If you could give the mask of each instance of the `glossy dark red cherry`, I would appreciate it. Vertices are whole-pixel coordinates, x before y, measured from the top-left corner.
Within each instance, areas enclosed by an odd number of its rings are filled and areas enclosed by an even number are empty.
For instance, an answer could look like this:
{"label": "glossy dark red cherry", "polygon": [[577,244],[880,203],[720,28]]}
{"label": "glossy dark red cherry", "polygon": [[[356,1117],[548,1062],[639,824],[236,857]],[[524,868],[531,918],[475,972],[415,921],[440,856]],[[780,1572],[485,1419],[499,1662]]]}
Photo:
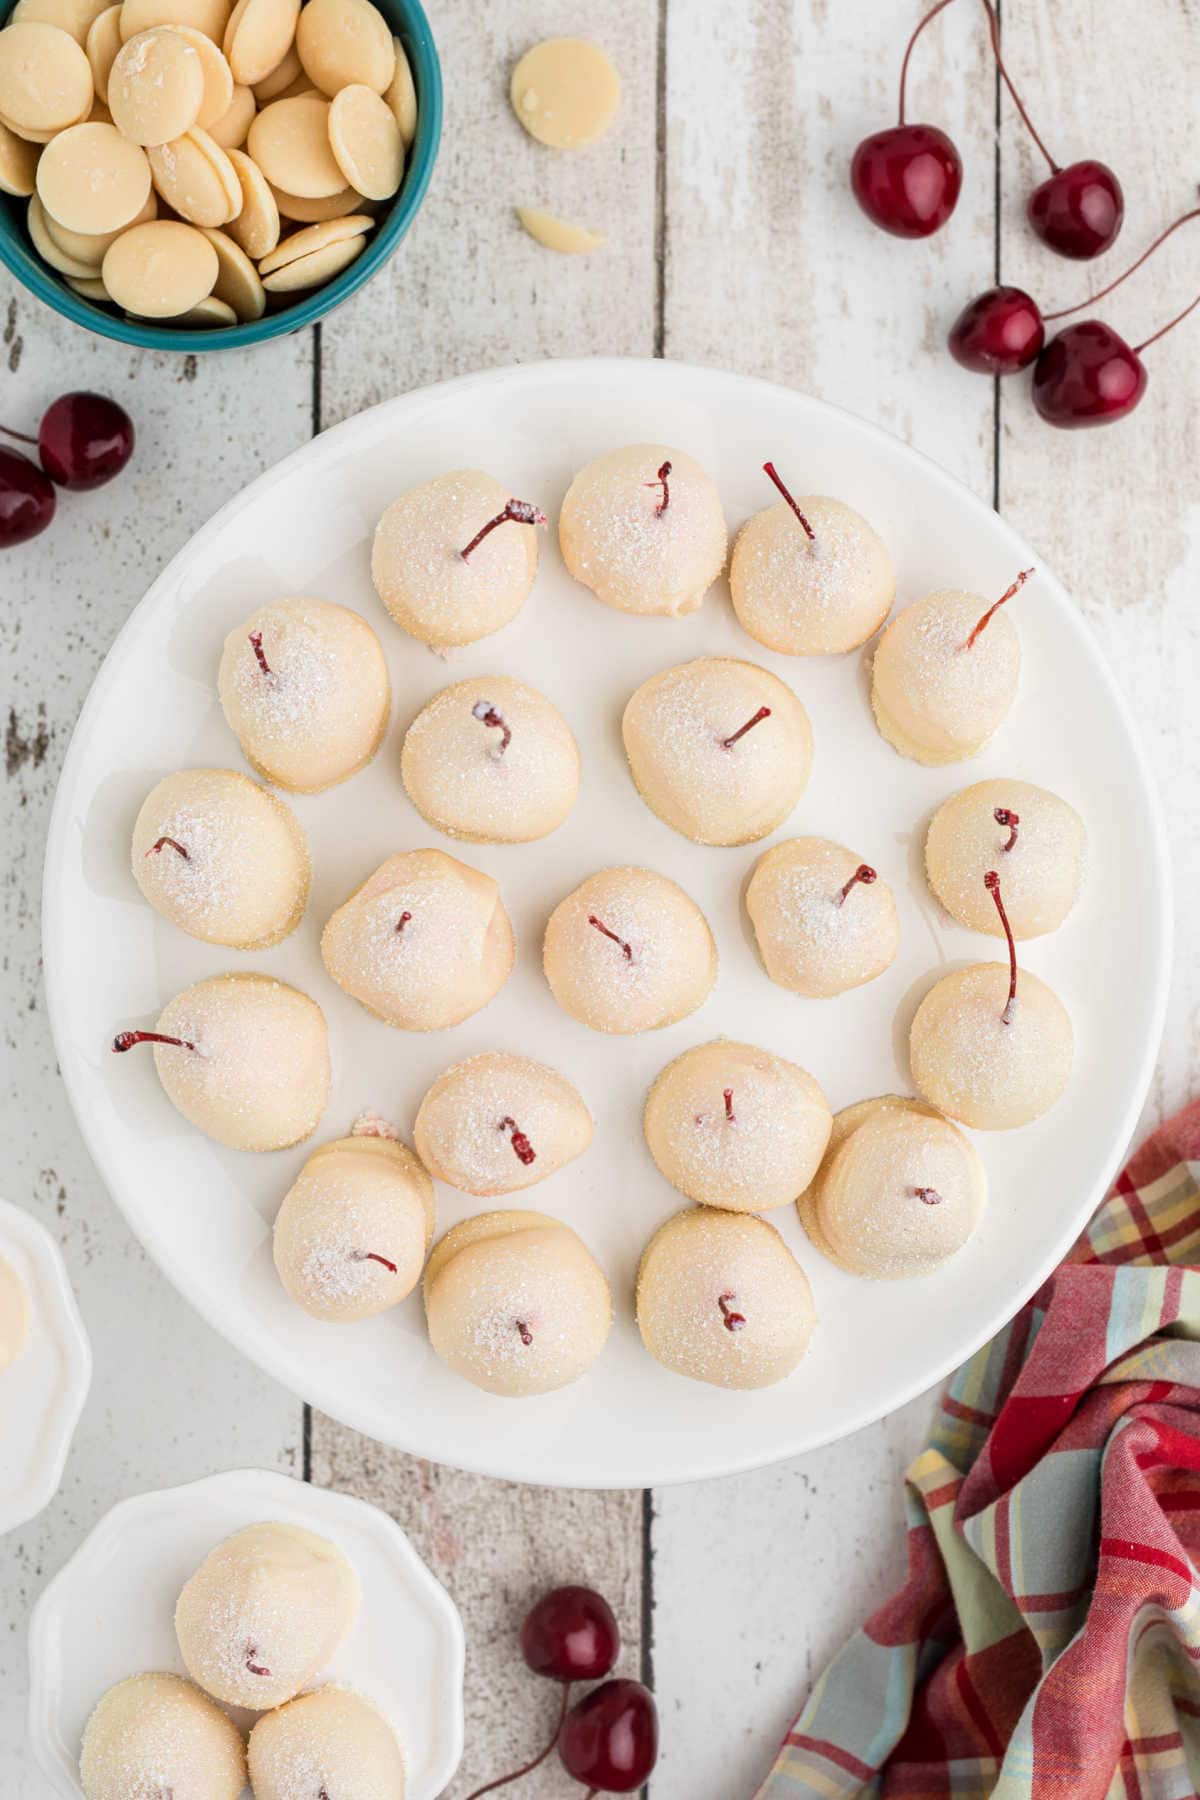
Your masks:
{"label": "glossy dark red cherry", "polygon": [[1052,167],[1052,173],[1032,192],[1027,204],[1027,217],[1033,231],[1047,245],[1065,257],[1082,260],[1096,257],[1111,246],[1120,231],[1124,215],[1124,199],[1121,184],[1112,169],[1095,159],[1085,159],[1061,168]]}
{"label": "glossy dark red cherry", "polygon": [[1043,346],[1045,335],[1043,316],[1035,301],[1027,292],[1012,286],[999,286],[985,292],[967,305],[949,331],[948,342],[951,353],[962,366],[973,371],[997,376],[1016,372],[1033,361]]}
{"label": "glossy dark red cherry", "polygon": [[26,456],[6,446],[0,446],[0,548],[12,547],[36,537],[48,527],[54,518],[57,502],[54,488],[44,472]]}
{"label": "glossy dark red cherry", "polygon": [[642,1786],[651,1774],[658,1756],[658,1714],[653,1695],[642,1683],[627,1678],[606,1681],[583,1697],[566,1715],[558,1739],[559,1754],[569,1774],[596,1792],[629,1794]]}
{"label": "glossy dark red cherry", "polygon": [[1125,416],[1139,404],[1149,380],[1139,353],[1116,332],[1100,320],[1086,320],[1065,328],[1051,339],[1038,356],[1033,375],[1033,400],[1041,419],[1059,428],[1076,429],[1112,423]]}
{"label": "glossy dark red cherry", "polygon": [[611,1608],[600,1594],[584,1586],[567,1585],[550,1590],[534,1604],[521,1629],[521,1649],[526,1663],[535,1673],[563,1682],[598,1680],[609,1673],[616,1661],[620,1646],[619,1626]]}
{"label": "glossy dark red cherry", "polygon": [[953,213],[962,185],[962,163],[954,144],[939,127],[926,124],[903,124],[869,135],[857,146],[851,163],[850,182],[860,206],[873,222],[893,235],[910,239],[925,238],[939,229]]}
{"label": "glossy dark red cherry", "polygon": [[104,395],[79,390],[62,396],[53,402],[42,419],[38,437],[39,454],[45,471],[57,484],[76,491],[95,489],[110,480],[124,468],[132,456],[136,436],[131,418],[118,403]]}

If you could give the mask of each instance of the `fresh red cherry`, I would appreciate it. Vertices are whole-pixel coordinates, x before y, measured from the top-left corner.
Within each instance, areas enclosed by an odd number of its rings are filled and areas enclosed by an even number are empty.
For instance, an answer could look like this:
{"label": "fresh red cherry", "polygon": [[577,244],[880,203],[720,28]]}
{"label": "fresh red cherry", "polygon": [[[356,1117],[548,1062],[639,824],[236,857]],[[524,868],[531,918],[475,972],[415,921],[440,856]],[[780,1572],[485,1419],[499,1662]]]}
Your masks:
{"label": "fresh red cherry", "polygon": [[595,1792],[628,1793],[639,1789],[649,1778],[658,1756],[658,1716],[654,1697],[643,1684],[626,1678],[606,1681],[583,1697],[566,1715],[558,1739],[559,1754],[568,1773]]}
{"label": "fresh red cherry", "polygon": [[601,1595],[584,1586],[567,1585],[550,1590],[535,1604],[527,1616],[521,1630],[521,1650],[527,1664],[533,1672],[563,1682],[598,1680],[609,1673],[616,1661],[620,1646],[619,1626],[611,1608]]}
{"label": "fresh red cherry", "polygon": [[1038,356],[1033,375],[1033,397],[1036,410],[1045,422],[1064,429],[1077,429],[1110,423],[1129,414],[1139,403],[1148,385],[1148,375],[1137,349],[1132,348],[1120,335],[1100,320],[1088,320],[1067,327],[1051,339]]}
{"label": "fresh red cherry", "polygon": [[929,237],[949,219],[958,200],[962,181],[962,163],[954,144],[940,128],[929,124],[901,125],[869,135],[857,146],[851,164],[851,185],[861,208],[873,222],[893,235],[910,239]]}
{"label": "fresh red cherry", "polygon": [[56,497],[54,488],[44,472],[20,452],[0,445],[0,548],[13,547],[38,535],[51,524],[56,510]]}
{"label": "fresh red cherry", "polygon": [[963,309],[947,336],[951,353],[962,366],[973,371],[995,376],[1017,372],[1034,360],[1045,341],[1044,321],[1036,302],[1025,291],[1013,286],[998,286],[980,295]]}
{"label": "fresh red cherry", "polygon": [[93,392],[79,391],[65,394],[53,402],[42,419],[38,437],[39,453],[44,469],[57,484],[74,491],[96,489],[117,475],[131,459],[135,440],[134,426],[127,412],[111,398]]}
{"label": "fresh red cherry", "polygon": [[1124,216],[1124,196],[1117,175],[1104,163],[1087,158],[1062,168],[1052,167],[1052,174],[1033,191],[1027,203],[1027,217],[1035,234],[1059,254],[1074,259],[1091,259],[1108,249],[1117,238]]}

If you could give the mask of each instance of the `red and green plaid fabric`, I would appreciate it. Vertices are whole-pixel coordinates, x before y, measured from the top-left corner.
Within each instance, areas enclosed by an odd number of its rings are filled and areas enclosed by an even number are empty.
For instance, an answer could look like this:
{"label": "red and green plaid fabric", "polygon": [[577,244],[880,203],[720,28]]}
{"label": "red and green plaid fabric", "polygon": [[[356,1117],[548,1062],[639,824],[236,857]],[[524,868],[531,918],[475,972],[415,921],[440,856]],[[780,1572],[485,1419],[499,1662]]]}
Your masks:
{"label": "red and green plaid fabric", "polygon": [[1006,1329],[959,1371],[942,1403],[931,1441],[906,1476],[909,1575],[903,1588],[848,1642],[817,1683],[756,1800],[871,1796],[886,1800],[1190,1800],[1200,1789],[1200,1267],[1200,1196],[1199,1100],[1156,1133],[1134,1157],[1069,1257]]}

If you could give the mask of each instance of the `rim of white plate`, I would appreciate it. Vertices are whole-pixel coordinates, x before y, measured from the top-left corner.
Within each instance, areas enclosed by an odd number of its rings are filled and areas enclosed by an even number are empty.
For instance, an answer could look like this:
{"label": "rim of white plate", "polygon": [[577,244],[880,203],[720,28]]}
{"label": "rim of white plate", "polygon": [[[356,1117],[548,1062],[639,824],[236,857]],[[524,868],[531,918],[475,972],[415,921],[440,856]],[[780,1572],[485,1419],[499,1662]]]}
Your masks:
{"label": "rim of white plate", "polygon": [[[550,369],[567,383],[574,371],[656,371],[666,367],[701,380],[789,396],[815,411],[851,421],[855,429],[917,463],[964,509],[1010,540],[1019,567],[1035,556],[1040,577],[1056,590],[1079,653],[1125,725],[1160,867],[1170,869],[1169,847],[1161,801],[1132,708],[1063,583],[1004,518],[940,464],[893,433],[845,408],[762,378],[668,359],[604,356],[511,364],[433,383],[370,407],[311,439],[232,497],[174,555],[130,614],[103,660],[76,722],[57,788],[43,865],[43,947],[52,943],[73,789],[92,713],[98,711],[116,668],[116,653],[195,551],[302,465],[335,457],[342,439],[353,432],[363,417],[418,411],[432,397],[520,380]],[[1172,957],[1174,908],[1170,881],[1157,884],[1157,938],[1161,948],[1151,1011],[1152,1025],[1125,1109],[1114,1125],[1114,1149],[1094,1187],[1064,1218],[1063,1229],[1020,1287],[968,1337],[955,1355],[941,1359],[879,1406],[864,1406],[837,1429],[798,1434],[768,1454],[755,1453],[731,1460],[716,1453],[706,1465],[652,1472],[649,1481],[591,1471],[590,1477],[552,1484],[593,1489],[670,1485],[743,1473],[837,1442],[878,1421],[946,1378],[1015,1315],[1063,1258],[1121,1167],[1152,1079],[1165,1023]],[[305,1404],[315,1406],[368,1437],[420,1455],[420,1448],[393,1436],[378,1438],[377,1425],[335,1386],[327,1390],[316,1372],[302,1390],[286,1357],[225,1320],[218,1310],[195,1297],[168,1246],[146,1236],[119,1199],[120,1179],[107,1154],[98,1147],[89,1108],[80,1104],[71,1069],[64,1003],[50,954],[44,968],[48,1013],[65,1086],[80,1130],[109,1192],[146,1249],[176,1289],[212,1328]],[[490,1458],[466,1456],[455,1466],[498,1479],[539,1481]]]}

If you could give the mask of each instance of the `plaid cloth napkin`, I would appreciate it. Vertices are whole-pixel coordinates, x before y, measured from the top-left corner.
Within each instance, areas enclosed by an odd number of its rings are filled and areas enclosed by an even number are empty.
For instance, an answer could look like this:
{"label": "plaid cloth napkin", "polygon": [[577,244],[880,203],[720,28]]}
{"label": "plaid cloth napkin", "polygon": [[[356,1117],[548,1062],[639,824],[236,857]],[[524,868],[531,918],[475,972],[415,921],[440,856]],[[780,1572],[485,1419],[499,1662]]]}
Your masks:
{"label": "plaid cloth napkin", "polygon": [[931,1442],[908,1471],[906,1491],[909,1573],[904,1587],[851,1638],[817,1683],[756,1800],[873,1796],[894,1800],[1191,1800],[1200,1788],[1200,1271],[1183,1265],[1200,1259],[1200,1099],[1155,1133],[1132,1160],[1071,1254],[1013,1322],[959,1371],[941,1407]]}

